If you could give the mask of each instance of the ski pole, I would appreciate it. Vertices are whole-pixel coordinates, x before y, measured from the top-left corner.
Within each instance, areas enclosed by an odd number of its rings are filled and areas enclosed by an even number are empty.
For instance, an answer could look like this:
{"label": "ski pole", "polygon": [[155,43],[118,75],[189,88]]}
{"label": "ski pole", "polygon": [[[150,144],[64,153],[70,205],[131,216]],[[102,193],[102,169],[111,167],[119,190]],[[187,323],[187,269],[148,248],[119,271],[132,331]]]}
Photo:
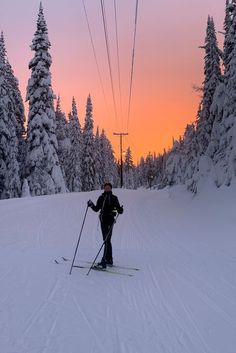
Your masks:
{"label": "ski pole", "polygon": [[112,230],[114,225],[116,222],[118,218],[119,214],[118,214],[116,218],[114,220],[111,226],[111,227],[108,232],[105,239],[102,244],[93,262],[86,275],[88,276],[96,261],[100,253],[108,238]]}
{"label": "ski pole", "polygon": [[80,232],[77,244],[74,255],[72,263],[70,270],[70,275],[71,275],[74,263],[78,249],[81,238],[82,233],[86,217],[88,209],[89,206],[87,205],[83,221]]}

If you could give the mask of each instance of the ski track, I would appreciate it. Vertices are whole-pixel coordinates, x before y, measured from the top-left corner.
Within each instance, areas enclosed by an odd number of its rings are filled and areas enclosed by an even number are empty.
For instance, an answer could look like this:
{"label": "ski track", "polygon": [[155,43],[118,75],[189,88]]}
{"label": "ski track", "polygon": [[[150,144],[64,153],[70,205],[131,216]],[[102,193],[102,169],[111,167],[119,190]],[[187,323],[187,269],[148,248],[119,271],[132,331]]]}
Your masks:
{"label": "ski track", "polygon": [[[170,246],[177,249],[180,253],[184,253],[186,257],[183,257],[182,264],[184,268],[181,272],[175,270],[173,266],[171,267],[171,271],[182,280],[184,280],[197,291],[199,292],[199,295],[203,296],[208,299],[209,303],[220,313],[221,312],[223,316],[228,318],[233,326],[236,324],[231,318],[228,313],[219,306],[216,301],[211,298],[212,296],[219,298],[220,303],[225,303],[225,300],[229,302],[231,309],[234,308],[234,312],[236,313],[236,302],[232,298],[227,296],[222,292],[222,288],[225,288],[225,281],[221,288],[217,288],[215,284],[209,280],[205,281],[200,274],[195,271],[190,271],[191,265],[191,259],[193,259],[194,254],[188,251],[184,248],[170,241],[165,238],[164,242],[168,242]],[[201,264],[198,264],[198,268],[201,269]]]}
{"label": "ski track", "polygon": [[59,287],[59,281],[60,280],[56,279],[49,293],[47,298],[40,304],[28,319],[25,326],[26,326],[24,330],[23,331],[23,335],[26,335],[32,327],[37,320],[41,312],[42,312],[52,299]]}
{"label": "ski track", "polygon": [[[163,300],[164,297],[158,284],[158,279],[156,279],[156,272],[155,275],[152,269],[152,266],[148,266],[148,270],[146,270],[145,276],[150,276],[152,281],[151,283],[154,288],[155,289],[150,290],[150,288],[149,289],[144,291],[143,288],[140,288],[141,291],[143,291],[142,295],[144,299],[144,302],[152,304],[143,316],[143,320],[145,321],[150,314],[150,312],[157,315],[155,315],[156,319],[156,321],[160,320],[160,310],[164,310],[159,308],[157,311],[153,311],[154,307],[155,309],[156,297],[155,295],[157,291],[161,296],[163,301],[163,306],[166,306],[166,311],[161,315],[163,316],[165,321],[168,321],[168,316],[170,316],[173,320],[173,313],[169,312],[168,305],[165,300]],[[193,336],[186,328],[180,327],[183,332],[184,333],[190,337],[190,342]],[[141,227],[140,226],[136,227],[136,233],[140,236],[142,236],[144,232],[143,232]],[[203,353],[208,352],[210,351],[205,347],[201,347],[198,351],[205,352]],[[196,327],[195,327],[191,317],[187,316],[194,329],[196,332]],[[179,341],[180,346],[184,344],[183,343],[179,337],[177,337],[178,343]],[[142,243],[142,247],[148,250],[149,250],[148,246],[146,247]],[[177,320],[176,318],[175,322],[178,327],[178,320]],[[136,302],[136,298],[133,298],[134,303]],[[134,215],[134,220],[138,221],[137,220],[137,219]],[[202,338],[200,334],[200,339],[202,342]],[[151,286],[149,280],[149,287],[152,287]],[[138,307],[137,303],[136,305],[136,309]],[[197,335],[199,335],[199,333],[197,330]],[[182,347],[179,352],[181,352]],[[205,343],[202,344],[205,346]],[[171,340],[171,336],[169,339]],[[163,346],[162,349],[164,349]],[[166,287],[166,282],[165,285]]]}
{"label": "ski track", "polygon": [[[191,280],[199,285],[201,279],[193,272],[189,270],[190,261],[187,262],[182,260],[182,258],[186,259],[190,259],[195,255],[184,247],[170,240],[171,238],[167,232],[162,230],[157,223],[157,233],[161,236],[158,238],[159,246],[163,248],[173,249],[172,252],[180,254],[179,258],[182,265],[185,265],[185,268],[188,269],[189,275],[188,281],[185,277],[186,283],[191,286],[198,291],[199,296],[216,312],[229,323],[235,328],[235,323],[226,311],[225,311],[213,300],[207,295],[203,293],[205,287],[211,289],[215,295],[222,296],[224,300],[226,299],[231,301],[231,305],[235,305],[233,301],[220,292],[218,292],[214,286],[206,282],[202,281],[200,289],[195,285],[193,287]],[[193,329],[201,342],[200,346],[202,352],[214,352],[214,350],[211,350],[201,332],[191,313],[184,304],[178,295],[176,291],[172,288],[173,293],[177,296],[179,303],[182,307],[187,316],[190,325]],[[132,224],[135,226],[136,235],[144,238],[145,230],[141,223],[142,222],[137,222],[138,218],[136,217],[139,212],[132,214],[134,215],[129,215],[132,220]],[[155,216],[151,211],[150,213],[150,208],[147,207],[148,212],[143,211],[145,217],[145,221],[147,221],[142,224],[148,224],[149,220]],[[143,251],[149,251],[151,245],[152,248],[152,243],[147,246],[145,241],[138,239],[138,241],[142,241],[142,248],[146,250]],[[175,270],[175,275],[183,280],[183,276],[179,272]],[[152,265],[148,268],[152,275],[154,282],[154,275],[152,269],[151,271]],[[168,280],[167,271],[163,271],[163,273]],[[188,331],[185,331],[190,337],[194,335],[188,333]],[[158,288],[157,281],[156,283],[156,289]],[[146,298],[147,302],[151,298]],[[160,286],[159,288],[159,294],[160,292]],[[145,203],[145,200],[142,202]]]}
{"label": "ski track", "polygon": [[[11,238],[0,240],[3,245],[0,251],[15,264],[7,266],[0,258],[0,286],[9,288],[9,297],[6,289],[0,295],[0,314],[3,308],[4,318],[10,317],[5,323],[0,317],[0,353],[76,353],[80,351],[84,353],[222,353],[222,344],[218,346],[213,339],[223,328],[222,338],[225,342],[224,353],[235,353],[232,349],[236,340],[231,333],[236,330],[236,283],[232,276],[236,271],[236,257],[225,248],[221,250],[220,243],[210,247],[210,243],[205,243],[204,238],[195,238],[193,247],[182,224],[183,234],[175,233],[176,229],[180,229],[177,223],[179,218],[182,223],[184,211],[179,207],[178,202],[182,202],[186,210],[193,201],[191,196],[187,195],[178,201],[173,192],[142,191],[136,192],[120,190],[118,195],[125,212],[118,220],[113,232],[113,247],[115,263],[125,266],[138,267],[140,271],[126,270],[135,277],[125,277],[93,271],[86,277],[87,269],[75,269],[69,277],[70,263],[63,263],[61,267],[54,264],[53,259],[63,256],[72,258],[84,211],[85,200],[91,198],[86,194],[69,194],[53,198],[37,198],[24,201],[26,213],[34,206],[37,214],[32,213],[31,225],[36,222],[35,232],[31,234],[27,229],[27,224],[19,225],[15,239],[11,224]],[[82,257],[88,261],[93,260],[102,241],[101,233],[96,214],[89,211],[76,261],[79,265]],[[6,212],[1,219],[5,232],[9,218],[8,212],[25,215],[18,200],[13,209],[6,203]],[[28,309],[22,312],[22,318],[17,303],[19,293],[19,305],[26,305],[32,295],[36,296]],[[221,266],[219,273],[213,271],[215,262],[220,257]],[[97,197],[98,192],[90,194],[93,200]],[[219,324],[215,329],[212,325],[215,321]],[[32,280],[38,288],[32,289]],[[164,213],[169,213],[169,217],[163,218]],[[19,328],[13,321],[19,321]],[[36,275],[41,283],[37,284]],[[35,257],[35,264],[30,265]],[[45,207],[48,201],[50,208]],[[23,238],[18,237],[21,231]],[[226,345],[229,338],[230,346]],[[4,211],[1,203],[0,210]]]}
{"label": "ski track", "polygon": [[[148,270],[146,269],[145,276],[149,275],[152,279],[152,285],[154,288],[153,290],[147,289],[145,291],[143,287],[139,288],[145,303],[151,303],[151,305],[146,312],[143,312],[143,321],[145,322],[152,311],[154,316],[156,321],[160,320],[160,313],[161,307],[157,311],[153,311],[155,307],[156,298],[154,294],[159,290],[160,294],[160,288],[158,285],[158,280],[155,279],[156,275],[154,275],[152,270],[152,266],[148,266]],[[139,245],[139,248],[143,247],[144,251],[150,251],[150,244],[152,247],[152,244],[148,243],[143,240],[144,238],[145,231],[140,223],[141,222],[137,222],[138,218],[137,215],[137,211],[132,214],[129,214],[129,218],[131,218],[131,224],[133,224],[135,229],[132,233],[139,237],[136,241]],[[136,299],[137,293],[135,295],[132,299],[134,305],[137,311],[138,310],[137,297]],[[164,316],[166,321],[168,317],[167,311],[162,314]],[[181,346],[182,344],[181,339],[177,338]],[[202,352],[206,352],[206,350],[202,348]],[[136,209],[131,206],[130,209]],[[182,330],[187,334],[189,332]],[[164,349],[163,345],[161,349]],[[130,238],[128,242],[130,242]],[[150,281],[149,286],[150,288]]]}
{"label": "ski track", "polygon": [[[161,286],[155,278],[155,274],[151,268],[150,271],[153,277],[153,280],[159,293],[160,298],[163,309],[167,312],[165,316],[169,315],[171,323],[175,323],[176,327],[179,327],[180,331],[180,333],[177,339],[180,345],[181,346],[188,351],[189,349],[189,345],[192,345],[191,353],[195,351],[193,347],[194,343],[195,343],[198,348],[197,347],[197,352],[200,352],[205,353],[205,349],[206,348],[202,347],[202,342],[199,342],[199,341],[194,334],[195,333],[190,332],[189,328],[189,320],[187,320],[188,324],[187,324],[180,319],[183,318],[183,312],[181,312],[181,316],[178,316],[178,313],[175,313],[175,311],[171,309],[171,307],[161,287]],[[165,287],[167,287],[166,283],[165,282]],[[162,272],[163,274],[163,269]],[[188,341],[188,346],[187,344]]]}
{"label": "ski track", "polygon": [[[63,295],[62,300],[59,301],[59,303],[57,303],[57,307],[55,316],[52,321],[48,336],[46,342],[45,348],[42,352],[42,353],[46,353],[46,352],[50,353],[52,348],[54,349],[54,343],[52,347],[51,348],[50,345],[51,340],[53,344],[54,339],[53,334],[58,323],[58,319],[63,307],[65,304],[70,292],[70,287],[71,287],[70,283],[67,278],[67,280],[59,287],[64,289],[65,290],[65,294]],[[50,298],[53,298],[54,294],[57,291],[53,290],[53,294],[50,294]]]}
{"label": "ski track", "polygon": [[[204,287],[199,288],[195,285],[192,284],[191,278],[186,277],[188,276],[181,275],[177,272],[173,270],[171,270],[171,273],[180,281],[186,284],[191,287],[194,291],[198,293],[199,297],[210,307],[216,312],[226,321],[236,329],[236,324],[228,314],[228,313],[221,308],[216,302],[209,297],[208,292],[206,295],[203,290]],[[231,303],[234,305],[235,307],[235,303]],[[194,282],[197,283],[197,281]]]}
{"label": "ski track", "polygon": [[183,301],[180,297],[170,281],[166,271],[162,271],[165,276],[169,285],[177,299],[183,309],[183,310],[188,318],[193,327],[205,348],[204,352],[209,352],[213,353],[213,351],[211,351],[203,336],[200,331],[198,326],[193,317],[191,313],[187,308]]}
{"label": "ski track", "polygon": [[96,329],[94,329],[92,323],[87,316],[85,312],[85,310],[83,310],[76,299],[75,295],[73,293],[73,301],[75,305],[76,310],[78,311],[79,315],[81,315],[83,319],[83,321],[88,328],[88,329],[91,333],[95,341],[96,348],[97,347],[99,347],[100,351],[104,350],[104,346],[102,341],[101,343],[101,339],[98,334],[97,336]]}

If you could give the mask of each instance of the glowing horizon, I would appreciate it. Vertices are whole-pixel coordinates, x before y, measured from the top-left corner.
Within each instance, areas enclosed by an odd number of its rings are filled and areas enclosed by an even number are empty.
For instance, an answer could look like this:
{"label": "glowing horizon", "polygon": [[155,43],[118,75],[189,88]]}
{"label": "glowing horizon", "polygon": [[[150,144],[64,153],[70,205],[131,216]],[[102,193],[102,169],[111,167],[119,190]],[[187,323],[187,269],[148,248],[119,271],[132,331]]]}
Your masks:
{"label": "glowing horizon", "polygon": [[[188,0],[172,0],[158,4],[156,0],[149,0],[145,2],[139,1],[139,9],[136,54],[134,73],[133,94],[128,138],[124,138],[124,148],[131,147],[134,162],[151,152],[159,153],[171,146],[172,139],[182,135],[187,124],[195,120],[200,99],[191,87],[195,84],[201,85],[203,78],[203,62],[204,52],[197,48],[204,43],[207,17],[209,13],[214,18],[217,31],[222,30],[223,25],[225,1],[201,0],[191,0],[191,7]],[[70,7],[65,0],[44,0],[43,5],[52,47],[51,52],[53,63],[51,69],[54,94],[61,96],[62,108],[66,115],[70,111],[72,96],[76,98],[80,121],[83,126],[86,100],[90,92],[94,110],[94,127],[104,128],[113,145],[115,152],[119,152],[119,139],[112,134],[118,131],[127,131],[127,106],[130,71],[135,1],[121,0],[117,1],[121,71],[122,101],[123,118],[119,107],[118,80],[116,60],[114,17],[112,2],[105,1],[106,6],[116,98],[119,114],[118,119],[115,119],[111,92],[100,6],[100,1],[85,0],[107,100],[106,104],[102,93],[82,5],[82,1],[70,0]],[[2,0],[1,5],[1,22],[4,33],[9,60],[20,83],[20,88],[24,99],[29,75],[28,64],[34,53],[29,49],[35,30],[39,4],[38,0],[24,0],[20,1]],[[217,39],[222,40],[220,33]]]}

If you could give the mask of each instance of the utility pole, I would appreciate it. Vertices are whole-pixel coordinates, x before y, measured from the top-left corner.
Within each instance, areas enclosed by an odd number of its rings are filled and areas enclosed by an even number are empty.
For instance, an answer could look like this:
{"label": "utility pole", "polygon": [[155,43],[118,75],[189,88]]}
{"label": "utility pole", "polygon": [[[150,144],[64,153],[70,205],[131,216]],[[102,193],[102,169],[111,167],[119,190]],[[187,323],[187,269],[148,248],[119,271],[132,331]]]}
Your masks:
{"label": "utility pole", "polygon": [[129,133],[125,133],[121,132],[123,133],[113,133],[113,135],[120,136],[120,185],[122,189],[123,185],[123,161],[122,154],[123,150],[122,145],[122,140],[123,136],[127,136],[128,134]]}

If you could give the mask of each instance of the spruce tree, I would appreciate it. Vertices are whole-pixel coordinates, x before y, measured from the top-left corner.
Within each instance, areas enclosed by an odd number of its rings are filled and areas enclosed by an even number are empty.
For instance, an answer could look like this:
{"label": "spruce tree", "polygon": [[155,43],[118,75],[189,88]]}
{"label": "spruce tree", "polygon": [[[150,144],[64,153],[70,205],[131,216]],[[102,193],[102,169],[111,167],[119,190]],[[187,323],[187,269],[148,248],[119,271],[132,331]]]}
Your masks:
{"label": "spruce tree", "polygon": [[223,49],[224,47],[223,54],[223,61],[225,69],[226,72],[228,68],[229,58],[229,57],[233,49],[234,45],[233,41],[232,43],[232,38],[229,34],[231,25],[232,25],[233,19],[234,14],[236,5],[234,1],[232,1],[226,0],[225,12],[224,29],[225,33],[224,42]]}
{"label": "spruce tree", "polygon": [[156,170],[155,166],[154,157],[152,153],[151,155],[150,151],[147,156],[145,161],[146,177],[147,184],[150,189],[154,184],[156,180]]}
{"label": "spruce tree", "polygon": [[101,161],[101,176],[102,184],[103,184],[108,181],[109,181],[109,175],[107,175],[107,152],[106,154],[107,148],[107,139],[104,128],[103,130],[102,128],[102,132],[100,136],[100,143]]}
{"label": "spruce tree", "polygon": [[117,166],[115,162],[114,152],[110,141],[106,136],[106,154],[107,158],[106,163],[106,173],[107,175],[106,179],[110,181],[114,186],[115,188],[118,184],[118,180],[119,180],[117,169]]}
{"label": "spruce tree", "polygon": [[181,183],[183,183],[182,168],[183,160],[182,156],[183,152],[183,145],[181,137],[179,140],[173,140],[173,145],[171,150],[169,151],[168,156],[166,163],[166,176],[168,185],[172,186]]}
{"label": "spruce tree", "polygon": [[225,33],[223,54],[224,72],[223,78],[216,88],[211,108],[211,114],[213,118],[213,123],[210,142],[207,149],[206,154],[209,158],[214,158],[219,146],[221,135],[221,125],[222,121],[226,95],[226,87],[227,81],[226,77],[229,67],[230,56],[234,47],[233,23],[233,19],[235,16],[236,10],[236,6],[235,1],[226,0],[225,14],[224,27]]}
{"label": "spruce tree", "polygon": [[2,32],[0,39],[0,199],[15,197],[21,196],[21,188],[20,171],[18,159],[19,155],[19,143],[17,135],[17,125],[18,127],[13,89],[8,73],[8,68],[6,58],[6,52],[4,38]]}
{"label": "spruce tree", "polygon": [[111,143],[107,137],[104,128],[100,136],[100,141],[101,161],[101,167],[102,165],[101,171],[102,181],[103,179],[103,184],[108,181],[110,182],[115,186],[119,185],[118,184],[118,169],[115,161],[114,152]]}
{"label": "spruce tree", "polygon": [[65,181],[68,168],[69,155],[70,151],[70,140],[68,135],[69,133],[69,129],[65,114],[66,113],[62,112],[61,105],[61,101],[60,97],[58,97],[56,107],[55,118],[56,116],[56,133],[58,144],[58,149],[57,151],[60,164],[63,174]]}
{"label": "spruce tree", "polygon": [[100,189],[103,187],[104,181],[103,177],[102,158],[102,153],[100,139],[99,128],[97,127],[94,143],[95,148],[94,152],[95,168],[95,189]]}
{"label": "spruce tree", "polygon": [[168,184],[168,182],[166,172],[166,166],[168,157],[168,153],[164,148],[164,151],[162,157],[162,164],[161,175],[161,179],[159,188],[163,188],[167,186]]}
{"label": "spruce tree", "polygon": [[[212,17],[208,17],[205,44],[205,57],[204,72],[205,78],[203,84],[203,96],[197,115],[196,128],[189,126],[185,133],[183,151],[184,155],[183,160],[183,165],[184,181],[190,191],[197,192],[197,184],[198,184],[203,172],[201,168],[206,157],[211,158],[209,151],[212,149],[212,143],[216,140],[212,138],[215,134],[216,126],[222,118],[222,109],[220,105],[225,96],[225,84],[221,74],[220,61],[220,51],[218,47],[214,22]],[[214,104],[217,100],[217,106]],[[187,144],[186,141],[190,141]]]}
{"label": "spruce tree", "polygon": [[40,5],[37,23],[37,28],[32,43],[31,48],[35,53],[34,57],[29,64],[29,69],[31,69],[31,77],[28,82],[27,93],[27,100],[29,103],[29,110],[27,134],[27,146],[26,169],[26,174],[32,196],[58,193],[67,191],[57,153],[58,144],[55,132],[56,126],[54,107],[53,104],[54,96],[51,83],[51,77],[50,68],[52,61],[49,49],[51,45],[48,38],[48,31],[46,22],[44,17],[42,3]]}
{"label": "spruce tree", "polygon": [[216,88],[221,81],[220,57],[215,28],[213,18],[209,17],[208,18],[206,36],[204,50],[205,48],[205,60],[204,73],[205,77],[203,85],[203,96],[201,104],[201,109],[199,112],[196,129],[197,129],[197,136],[199,145],[198,150],[200,156],[204,154],[209,144],[214,120],[214,116],[211,112],[211,108]]}
{"label": "spruce tree", "polygon": [[219,136],[220,136],[218,148],[213,157],[214,164],[215,164],[217,179],[217,185],[219,186],[223,184],[230,185],[232,181],[232,179],[236,177],[236,108],[236,58],[236,11],[235,9],[232,24],[229,31],[229,35],[231,43],[234,44],[233,49],[229,57],[229,61],[227,69],[225,73],[225,78],[226,92],[223,110],[223,117],[221,123],[219,127]]}
{"label": "spruce tree", "polygon": [[196,171],[198,171],[199,155],[199,145],[197,140],[197,136],[196,129],[194,124],[188,124],[185,130],[183,138],[182,159],[182,178],[183,176],[182,182],[186,185],[188,189],[194,192],[196,192]]}
{"label": "spruce tree", "polygon": [[125,154],[124,169],[124,184],[125,188],[131,189],[135,189],[136,188],[135,177],[135,167],[133,161],[131,148],[129,147],[128,147]]}
{"label": "spruce tree", "polygon": [[82,187],[81,170],[81,161],[82,141],[82,137],[81,126],[79,121],[76,103],[74,96],[72,102],[72,111],[69,115],[69,133],[71,148],[70,146],[69,159],[67,174],[67,183],[69,191],[73,192],[77,192],[81,191]]}
{"label": "spruce tree", "polygon": [[137,186],[140,187],[146,186],[145,185],[146,181],[145,180],[145,161],[143,155],[140,159],[140,160],[137,166],[136,171]]}
{"label": "spruce tree", "polygon": [[[235,147],[234,147],[236,136],[235,131],[235,126],[236,108],[235,103],[236,89],[235,91],[236,83],[236,66],[235,62],[236,48],[236,9],[235,2],[229,3],[227,2],[225,23],[226,33],[224,49],[224,60],[225,70],[223,79],[223,83],[220,83],[216,90],[212,105],[211,110],[215,118],[211,135],[211,140],[206,152],[205,159],[201,163],[203,171],[204,169],[214,181],[218,187],[225,183],[226,185],[230,185],[232,179],[235,175],[234,161],[235,155]],[[199,174],[203,176],[200,166]]]}
{"label": "spruce tree", "polygon": [[9,85],[11,89],[11,98],[14,104],[14,109],[16,117],[17,125],[16,124],[17,135],[19,142],[20,146],[24,144],[25,128],[25,118],[24,105],[23,101],[19,87],[19,83],[17,79],[14,74],[12,67],[10,64],[8,59],[7,58],[6,65],[6,75]]}
{"label": "spruce tree", "polygon": [[93,118],[93,109],[90,94],[87,99],[86,108],[86,113],[84,127],[82,137],[83,135],[82,155],[81,159],[82,181],[82,191],[90,191],[95,189],[95,171],[94,148],[94,144],[93,123],[94,125]]}
{"label": "spruce tree", "polygon": [[5,73],[5,46],[4,42],[3,33],[1,33],[0,42],[0,199],[5,198],[7,171],[7,165],[8,161],[7,160],[9,148],[10,134],[8,120],[8,114],[7,107],[4,100],[8,100],[6,88]]}
{"label": "spruce tree", "polygon": [[25,130],[25,114],[23,101],[19,87],[18,81],[14,74],[13,70],[8,60],[6,62],[6,75],[7,79],[10,89],[10,98],[12,102],[12,106],[14,113],[16,121],[16,134],[18,141],[18,153],[17,158],[19,165],[20,171],[20,175],[21,183],[23,183],[25,167],[25,155],[26,151],[25,136],[26,131]]}
{"label": "spruce tree", "polygon": [[155,159],[154,161],[155,165],[156,175],[156,183],[155,181],[156,186],[158,189],[164,187],[162,186],[163,182],[164,166],[164,152],[163,154],[159,154]]}

